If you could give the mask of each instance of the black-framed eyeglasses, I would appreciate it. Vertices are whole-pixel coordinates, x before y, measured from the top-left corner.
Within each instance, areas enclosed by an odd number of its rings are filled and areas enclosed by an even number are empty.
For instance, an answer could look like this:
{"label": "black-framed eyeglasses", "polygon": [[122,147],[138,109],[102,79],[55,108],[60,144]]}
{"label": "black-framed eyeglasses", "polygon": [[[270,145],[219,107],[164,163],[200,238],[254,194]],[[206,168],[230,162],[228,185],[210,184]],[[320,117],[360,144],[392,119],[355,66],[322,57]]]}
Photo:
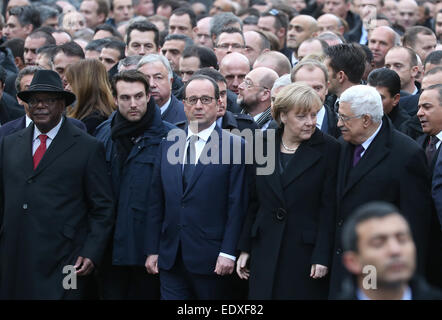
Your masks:
{"label": "black-framed eyeglasses", "polygon": [[211,103],[215,98],[214,97],[206,96],[196,97],[198,96],[191,96],[191,97],[183,99],[185,102],[191,105],[196,105],[198,102],[199,99],[203,105],[207,105]]}
{"label": "black-framed eyeglasses", "polygon": [[267,87],[263,86],[255,85],[251,80],[247,79],[246,78],[243,82],[248,89],[255,87],[262,88],[269,90]]}

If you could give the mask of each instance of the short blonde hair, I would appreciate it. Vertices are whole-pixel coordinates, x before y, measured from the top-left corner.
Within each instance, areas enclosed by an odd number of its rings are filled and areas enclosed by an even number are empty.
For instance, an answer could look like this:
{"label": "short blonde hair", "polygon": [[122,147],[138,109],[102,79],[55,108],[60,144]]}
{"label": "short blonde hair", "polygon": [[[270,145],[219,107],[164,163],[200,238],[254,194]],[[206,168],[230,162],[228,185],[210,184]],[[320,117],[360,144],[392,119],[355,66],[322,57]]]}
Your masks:
{"label": "short blonde hair", "polygon": [[272,111],[272,115],[275,121],[281,126],[281,117],[281,113],[288,114],[293,108],[296,114],[302,114],[307,113],[313,111],[318,111],[322,107],[322,103],[316,91],[304,82],[297,82],[288,85],[281,89],[277,95],[273,105]]}

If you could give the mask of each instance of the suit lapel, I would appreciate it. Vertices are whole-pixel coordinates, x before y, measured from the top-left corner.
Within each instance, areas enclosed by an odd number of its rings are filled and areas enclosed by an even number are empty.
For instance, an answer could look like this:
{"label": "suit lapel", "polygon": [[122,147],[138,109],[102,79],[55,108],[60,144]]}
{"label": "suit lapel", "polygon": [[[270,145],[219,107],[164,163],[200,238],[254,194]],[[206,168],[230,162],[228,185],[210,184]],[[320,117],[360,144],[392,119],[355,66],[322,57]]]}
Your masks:
{"label": "suit lapel", "polygon": [[60,156],[73,145],[76,143],[75,138],[70,129],[70,125],[65,118],[61,127],[59,131],[43,156],[35,171],[35,175],[37,175],[46,168],[56,159]]}
{"label": "suit lapel", "polygon": [[365,154],[354,168],[352,168],[349,174],[347,183],[344,191],[344,195],[360,180],[366,175],[374,168],[387,156],[391,149],[388,146],[388,135],[390,132],[389,127],[386,122],[383,122],[383,127],[368,148]]}
{"label": "suit lapel", "polygon": [[17,161],[24,159],[24,169],[27,175],[33,174],[33,158],[32,154],[33,140],[33,126],[30,126],[19,133],[19,144],[18,149],[21,154],[17,155]]}
{"label": "suit lapel", "polygon": [[316,129],[312,138],[308,141],[303,142],[290,161],[281,179],[283,188],[285,188],[294,180],[304,172],[316,163],[321,157],[321,153],[316,150],[312,147],[316,144],[321,143],[323,140],[319,129]]}
{"label": "suit lapel", "polygon": [[349,143],[340,141],[341,143],[341,147],[340,162],[339,160],[340,166],[340,170],[338,170],[337,186],[338,196],[338,201],[343,195],[346,184],[348,173],[350,169],[351,165],[350,161],[352,148],[351,148]]}
{"label": "suit lapel", "polygon": [[[202,151],[199,159],[192,176],[187,187],[184,191],[184,196],[189,192],[207,166],[212,164],[203,164],[200,162],[201,156],[206,155],[210,158],[213,151],[216,154],[218,148],[219,152],[218,163],[221,164],[222,157],[221,140],[222,133],[221,129],[217,125],[209,137]],[[218,143],[211,144],[212,139],[218,139]],[[181,176],[182,178],[182,173]]]}

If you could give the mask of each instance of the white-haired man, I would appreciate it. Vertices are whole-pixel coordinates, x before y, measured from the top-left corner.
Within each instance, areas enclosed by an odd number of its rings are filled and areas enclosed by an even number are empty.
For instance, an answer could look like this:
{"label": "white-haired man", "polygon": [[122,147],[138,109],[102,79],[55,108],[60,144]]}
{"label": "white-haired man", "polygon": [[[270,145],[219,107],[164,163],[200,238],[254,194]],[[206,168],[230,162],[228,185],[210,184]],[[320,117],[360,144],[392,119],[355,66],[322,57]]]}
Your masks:
{"label": "white-haired man", "polygon": [[173,73],[169,62],[166,57],[155,54],[149,54],[141,59],[137,66],[137,70],[145,74],[149,81],[150,92],[161,112],[161,119],[173,124],[187,120],[186,119],[183,103],[177,99],[175,97],[172,93]]}
{"label": "white-haired man", "polygon": [[422,271],[426,255],[427,241],[426,241],[431,211],[431,204],[430,181],[424,151],[410,138],[395,130],[389,121],[383,121],[383,107],[381,97],[375,88],[361,85],[349,87],[341,94],[339,103],[338,124],[344,141],[339,162],[337,190],[338,198],[338,207],[337,211],[334,254],[332,267],[330,296],[334,299],[341,290],[342,281],[345,276],[345,270],[342,264],[342,254],[343,250],[340,243],[343,225],[355,208],[369,201],[375,200],[384,201],[395,204],[410,223],[417,247],[418,257],[418,271]]}

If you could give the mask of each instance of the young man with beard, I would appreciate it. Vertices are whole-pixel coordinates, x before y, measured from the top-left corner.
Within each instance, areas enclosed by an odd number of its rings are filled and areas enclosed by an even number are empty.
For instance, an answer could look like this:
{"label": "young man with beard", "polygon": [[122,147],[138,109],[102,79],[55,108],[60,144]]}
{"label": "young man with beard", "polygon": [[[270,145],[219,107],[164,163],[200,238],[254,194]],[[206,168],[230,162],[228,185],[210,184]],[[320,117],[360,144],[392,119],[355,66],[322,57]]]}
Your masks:
{"label": "young man with beard", "polygon": [[113,82],[113,91],[119,109],[108,120],[98,127],[96,137],[105,144],[106,152],[106,161],[110,168],[114,193],[118,198],[116,211],[117,217],[113,240],[108,247],[107,256],[101,274],[101,293],[103,299],[159,299],[159,281],[158,276],[148,275],[143,266],[145,259],[144,253],[145,223],[147,217],[150,195],[150,182],[154,163],[160,143],[173,126],[161,120],[161,114],[149,92],[149,84],[144,74],[135,70],[128,70],[115,75]]}

